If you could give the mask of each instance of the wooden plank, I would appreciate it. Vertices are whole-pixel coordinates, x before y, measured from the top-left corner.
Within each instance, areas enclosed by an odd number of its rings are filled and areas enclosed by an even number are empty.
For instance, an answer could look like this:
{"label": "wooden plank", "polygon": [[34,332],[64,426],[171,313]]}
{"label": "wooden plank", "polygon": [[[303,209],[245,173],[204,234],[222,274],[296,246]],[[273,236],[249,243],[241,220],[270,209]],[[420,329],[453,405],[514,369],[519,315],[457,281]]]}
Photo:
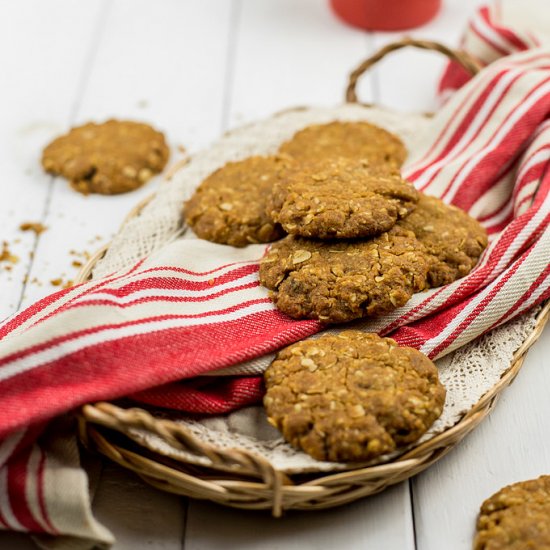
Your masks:
{"label": "wooden plank", "polygon": [[[160,3],[153,8],[148,0],[119,0],[109,3],[109,10],[102,27],[97,47],[88,61],[89,73],[76,106],[73,124],[93,120],[101,121],[111,117],[149,122],[165,132],[174,150],[173,160],[177,159],[176,146],[183,143],[190,149],[201,147],[219,135],[223,108],[223,89],[229,6],[214,0],[197,3],[170,1]],[[159,177],[133,193],[116,196],[81,195],[73,191],[64,179],[56,178],[45,218],[49,230],[43,234],[36,251],[30,278],[40,280],[44,286],[31,286],[26,290],[25,305],[56,289],[49,282],[61,278],[64,282],[74,277],[78,270],[70,264],[74,261],[82,261],[83,257],[76,257],[71,251],[92,253],[109,240],[132,207],[155,190]],[[55,120],[58,126],[68,125],[66,121]],[[58,84],[52,83],[54,98]]]}
{"label": "wooden plank", "polygon": [[[382,61],[371,69],[380,102],[388,107],[406,112],[433,111],[438,105],[436,94],[438,82],[447,59],[441,54],[436,52],[425,52],[408,48],[390,54]],[[437,16],[431,21],[420,27],[402,32],[375,33],[374,44],[376,50],[387,44],[401,39],[404,35],[417,38],[437,41],[451,47],[458,47],[461,36],[466,26],[467,21],[476,7],[488,3],[484,0],[472,0],[466,4],[461,0],[446,0]]]}
{"label": "wooden plank", "polygon": [[0,2],[0,18],[2,30],[0,34],[0,66],[3,82],[0,94],[0,165],[2,169],[2,181],[3,199],[0,203],[0,241],[8,241],[11,252],[19,257],[19,262],[11,267],[6,261],[0,264],[0,319],[14,312],[20,300],[24,279],[30,264],[30,254],[38,240],[33,233],[23,233],[18,229],[21,222],[42,220],[51,184],[51,177],[43,173],[39,163],[42,147],[57,133],[65,127],[70,117],[76,95],[83,77],[84,61],[90,48],[94,30],[102,5],[102,0],[94,0],[82,4],[67,0],[58,0],[55,5],[39,0],[23,0],[16,2]]}
{"label": "wooden plank", "polygon": [[477,429],[446,457],[415,479],[413,490],[418,548],[422,550],[471,550],[476,520],[480,505],[484,500],[504,486],[517,481],[534,478],[549,473],[550,455],[550,426],[547,420],[550,412],[548,397],[550,378],[547,359],[550,352],[550,326],[547,326],[541,338],[530,351],[516,380],[502,395],[496,407]]}
{"label": "wooden plank", "polygon": [[[59,127],[112,117],[147,121],[165,131],[174,150],[182,143],[191,150],[201,147],[221,134],[229,5],[212,0],[195,3],[171,1],[152,6],[148,0],[117,0],[109,3],[109,9],[104,15],[96,46],[87,59],[87,74],[76,102],[72,119],[56,121]],[[32,285],[27,291],[23,304],[27,304],[54,290],[48,281],[61,277],[66,281],[78,270],[70,265],[72,261],[84,259],[70,252],[92,252],[110,238],[128,212],[139,200],[153,192],[158,180],[131,194],[111,197],[95,196],[84,197],[71,190],[66,182],[60,178],[55,180],[44,219],[49,228],[42,236],[36,251],[30,277],[41,281],[43,286]],[[130,474],[115,474],[109,467],[99,486],[94,506],[99,520],[109,527],[117,538],[116,549],[180,549],[183,532],[182,499],[154,490]],[[53,98],[58,84],[53,83]]]}
{"label": "wooden plank", "polygon": [[[363,32],[346,26],[331,14],[327,4],[312,0],[304,1],[282,0],[276,3],[269,0],[246,0],[235,4],[238,13],[234,25],[238,28],[233,47],[235,58],[229,58],[228,80],[231,84],[230,95],[226,100],[228,125],[233,126],[268,116],[274,112],[296,105],[333,105],[342,102],[348,72],[371,52],[372,37]],[[406,482],[385,493],[343,508],[307,514],[290,514],[281,520],[274,520],[264,514],[224,509],[210,504],[190,501],[185,544],[186,548],[217,548],[229,540],[235,548],[337,548],[345,539],[347,548],[372,548],[403,549],[412,548],[414,544],[409,491]],[[360,83],[359,93],[362,101],[373,101],[370,75]],[[216,529],[212,529],[212,519],[215,515]]]}
{"label": "wooden plank", "polygon": [[[266,117],[279,110],[301,105],[333,105],[343,102],[348,72],[369,53],[369,37],[362,31],[348,27],[335,18],[329,10],[328,2],[320,2],[316,0],[280,0],[276,2],[269,0],[245,0],[237,4],[239,15],[235,54],[230,75],[231,87],[229,99],[229,125],[233,126]],[[364,101],[371,101],[370,81],[366,79],[361,86],[361,96]]]}
{"label": "wooden plank", "polygon": [[37,550],[38,547],[36,545],[29,536],[21,533],[5,532],[0,532],[0,548],[8,550]]}
{"label": "wooden plank", "polygon": [[[268,512],[259,512],[226,508],[204,502],[189,502],[185,544],[185,550],[212,550],[228,546],[232,548],[262,550],[282,549],[289,550],[331,550],[335,548],[357,549],[374,548],[407,550],[415,548],[409,503],[403,500],[409,496],[401,484],[387,490],[382,494],[361,500],[342,507],[312,512],[290,512],[280,519],[272,518]],[[407,526],[407,537],[403,536],[402,524]]]}
{"label": "wooden plank", "polygon": [[96,518],[112,532],[117,540],[112,550],[180,550],[185,520],[184,500],[175,495],[157,490],[143,483],[137,475],[109,462],[103,469],[99,485],[95,495],[93,509]]}

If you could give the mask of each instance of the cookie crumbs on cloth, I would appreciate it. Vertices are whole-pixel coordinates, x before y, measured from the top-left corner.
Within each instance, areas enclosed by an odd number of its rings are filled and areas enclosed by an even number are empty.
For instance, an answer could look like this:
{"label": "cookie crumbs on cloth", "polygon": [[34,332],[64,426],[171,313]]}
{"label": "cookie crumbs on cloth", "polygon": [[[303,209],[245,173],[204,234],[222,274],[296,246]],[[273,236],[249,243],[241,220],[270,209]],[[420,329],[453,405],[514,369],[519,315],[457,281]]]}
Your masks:
{"label": "cookie crumbs on cloth", "polygon": [[112,119],[100,124],[90,123],[72,129],[66,134],[56,139],[43,150],[42,165],[47,172],[66,177],[74,189],[84,194],[94,193],[110,195],[128,192],[140,187],[152,177],[163,170],[169,157],[169,150],[163,135],[147,124],[129,121],[121,121]]}
{"label": "cookie crumbs on cloth", "polygon": [[267,211],[274,221],[280,223],[285,231],[291,234],[323,239],[369,237],[391,229],[398,219],[407,216],[414,208],[419,195],[412,185],[401,178],[398,171],[386,166],[373,165],[366,160],[340,157],[307,162],[303,163],[299,169],[295,169],[282,182],[276,183],[268,200]]}
{"label": "cookie crumbs on cloth", "polygon": [[374,164],[390,164],[396,167],[401,167],[407,156],[406,148],[399,137],[373,124],[366,122],[346,122],[337,121],[326,124],[311,125],[299,131],[289,140],[283,143],[279,148],[279,152],[289,155],[300,161],[324,159],[330,157],[345,157],[355,159],[365,159]]}
{"label": "cookie crumbs on cloth", "polygon": [[381,315],[405,304],[414,293],[426,289],[428,261],[424,246],[417,240],[412,232],[394,226],[390,231],[372,239],[363,241],[317,241],[291,235],[273,245],[268,253],[260,262],[260,283],[272,291],[272,298],[279,310],[294,318],[311,318],[330,323],[344,322],[367,316]]}
{"label": "cookie crumbs on cloth", "polygon": [[340,462],[367,461],[416,441],[441,414],[445,398],[445,387],[439,382],[437,368],[426,356],[413,348],[399,347],[394,340],[359,331],[346,331],[336,335],[324,335],[317,339],[301,341],[282,350],[265,372],[266,392],[264,402],[270,423],[279,429],[290,444],[301,449],[316,459]]}
{"label": "cookie crumbs on cloth", "polygon": [[194,194],[184,205],[184,214],[186,221],[199,237],[212,242],[240,247],[255,243],[265,243],[280,239],[284,234],[282,228],[268,217],[265,211],[267,197],[275,183],[283,178],[293,163],[291,159],[281,156],[253,156],[237,162],[229,162],[208,176],[199,186]]}
{"label": "cookie crumbs on cloth", "polygon": [[519,482],[505,487],[489,498],[482,504],[477,525],[477,533],[474,544],[474,550],[518,550],[531,549],[546,550],[550,549],[550,475],[544,475],[536,479]]}

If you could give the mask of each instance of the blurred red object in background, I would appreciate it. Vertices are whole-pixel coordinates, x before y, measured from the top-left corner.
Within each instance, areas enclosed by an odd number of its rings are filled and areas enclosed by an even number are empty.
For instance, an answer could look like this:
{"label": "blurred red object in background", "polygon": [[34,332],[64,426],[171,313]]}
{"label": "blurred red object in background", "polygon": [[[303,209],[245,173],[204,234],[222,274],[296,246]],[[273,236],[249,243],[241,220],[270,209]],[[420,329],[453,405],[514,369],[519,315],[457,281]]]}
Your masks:
{"label": "blurred red object in background", "polygon": [[368,30],[375,30],[390,31],[407,29],[419,26],[427,22],[436,15],[441,5],[441,0],[330,0],[331,9],[344,21],[353,26]]}

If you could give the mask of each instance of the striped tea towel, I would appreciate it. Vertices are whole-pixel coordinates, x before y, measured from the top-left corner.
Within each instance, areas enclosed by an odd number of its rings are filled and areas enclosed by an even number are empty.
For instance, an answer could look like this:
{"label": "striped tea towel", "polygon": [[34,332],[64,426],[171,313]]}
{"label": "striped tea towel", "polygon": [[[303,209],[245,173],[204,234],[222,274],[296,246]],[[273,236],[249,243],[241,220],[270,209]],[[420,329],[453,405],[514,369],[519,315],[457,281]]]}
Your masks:
{"label": "striped tea towel", "polygon": [[[520,2],[512,0],[496,0],[489,5],[480,7],[470,19],[461,41],[461,49],[472,55],[484,66],[502,57],[533,48],[550,46],[550,11],[547,0],[524,0]],[[447,68],[440,82],[439,91],[444,97],[461,86],[470,79],[470,75],[460,66],[453,62],[448,64]]]}
{"label": "striped tea towel", "polygon": [[[48,421],[83,403],[135,394],[145,400],[164,399],[182,409],[197,412],[218,412],[248,403],[261,396],[257,377],[196,379],[200,375],[245,362],[252,364],[266,354],[321,330],[318,321],[294,321],[278,312],[257,280],[258,262],[266,247],[254,245],[241,250],[193,239],[180,239],[119,273],[53,294],[7,320],[0,328],[0,523],[6,529],[79,537],[85,545],[91,540],[109,545],[111,535],[92,519],[73,439]],[[492,240],[478,267],[468,276],[448,286],[418,294],[405,306],[388,316],[365,323],[365,328],[391,334],[401,343],[413,346],[437,358],[550,297],[550,170],[550,50],[538,48],[498,60],[461,88],[432,120],[423,154],[404,174],[421,190],[464,208],[484,224]],[[191,381],[162,391],[149,389],[186,379]]]}

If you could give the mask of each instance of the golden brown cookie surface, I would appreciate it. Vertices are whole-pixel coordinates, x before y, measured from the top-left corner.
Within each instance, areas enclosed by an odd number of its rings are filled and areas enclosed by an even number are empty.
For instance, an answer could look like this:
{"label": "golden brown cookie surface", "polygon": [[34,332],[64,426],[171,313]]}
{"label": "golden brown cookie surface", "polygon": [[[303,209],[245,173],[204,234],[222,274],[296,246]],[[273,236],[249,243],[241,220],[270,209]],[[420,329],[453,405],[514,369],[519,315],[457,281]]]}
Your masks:
{"label": "golden brown cookie surface", "polygon": [[398,346],[394,340],[358,331],[345,331],[338,335],[324,335],[317,339],[301,341],[282,350],[264,373],[267,391],[264,402],[270,422],[280,430],[287,441],[317,459],[343,462],[366,461],[393,451],[418,439],[441,414],[446,391],[439,381],[436,367],[425,355],[411,348]]}
{"label": "golden brown cookie surface", "polygon": [[66,134],[56,139],[45,148],[42,158],[42,165],[47,172],[66,177],[74,189],[82,193],[117,194],[131,191],[141,186],[154,175],[162,171],[168,159],[169,153],[163,134],[146,124],[128,121],[109,120],[102,124],[90,123],[72,129]]}
{"label": "golden brown cookie surface", "polygon": [[200,238],[219,243],[240,247],[253,243],[262,243],[274,241],[284,235],[282,228],[268,217],[265,211],[267,198],[274,184],[282,178],[291,163],[289,159],[274,156],[270,157],[255,156],[236,162],[230,162],[207,177],[200,185],[194,194],[184,207],[184,214],[186,221]]}
{"label": "golden brown cookie surface", "polygon": [[413,293],[426,288],[427,262],[424,248],[411,232],[395,227],[388,232],[366,241],[315,241],[299,237],[289,236],[273,245],[267,255],[260,261],[260,283],[272,291],[272,297],[278,309],[294,318],[312,318],[331,323],[344,322],[363,317],[383,314],[405,304]]}
{"label": "golden brown cookie surface", "polygon": [[285,180],[275,185],[268,201],[267,212],[274,221],[280,223],[286,232],[291,234],[324,239],[365,237],[379,234],[390,229],[398,219],[407,215],[413,210],[418,199],[418,193],[411,184],[402,179],[397,171],[371,164],[365,160],[350,159],[339,157],[304,163],[297,169],[292,171]]}
{"label": "golden brown cookie surface", "polygon": [[536,479],[516,483],[505,487],[489,498],[482,504],[477,525],[477,533],[474,545],[474,550],[522,550],[527,549],[550,550],[550,475],[545,475]]}
{"label": "golden brown cookie surface", "polygon": [[312,125],[299,131],[289,140],[281,145],[279,152],[290,155],[300,161],[324,159],[330,157],[344,157],[356,159],[365,159],[374,164],[391,164],[399,168],[406,158],[407,152],[404,145],[398,137],[379,127],[366,122],[343,122],[337,121],[326,124]]}
{"label": "golden brown cookie surface", "polygon": [[419,241],[424,245],[431,258],[428,280],[431,287],[436,287],[448,284],[466,275],[474,268],[487,244],[487,235],[485,229],[474,219],[461,209],[444,203],[435,197],[422,194],[413,212],[405,218],[398,221],[397,225],[414,233]]}

